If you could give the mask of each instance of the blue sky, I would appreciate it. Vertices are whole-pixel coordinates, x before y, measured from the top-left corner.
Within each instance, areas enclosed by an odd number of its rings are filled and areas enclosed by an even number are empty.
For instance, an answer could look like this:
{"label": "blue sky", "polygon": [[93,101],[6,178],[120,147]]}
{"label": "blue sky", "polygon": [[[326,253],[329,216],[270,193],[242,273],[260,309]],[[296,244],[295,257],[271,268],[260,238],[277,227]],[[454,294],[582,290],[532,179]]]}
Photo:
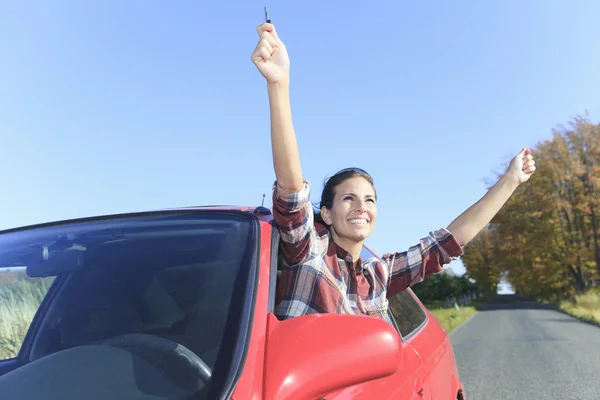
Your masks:
{"label": "blue sky", "polygon": [[[360,166],[373,174],[379,195],[379,221],[369,244],[378,254],[405,249],[430,230],[445,226],[486,192],[483,180],[520,149],[550,137],[552,128],[587,110],[595,121],[600,114],[600,54],[598,50],[600,3],[591,0],[574,2],[542,0],[489,2],[308,1],[298,2],[273,0],[266,4],[291,57],[293,112],[305,177],[313,182],[313,201],[319,201],[323,178],[346,166]],[[98,2],[5,2],[0,20],[0,135],[0,174],[2,187],[0,228],[89,215],[204,204],[258,204],[274,180],[270,150],[269,121],[265,82],[249,59],[257,39],[255,28],[263,20],[263,3],[252,0],[223,2],[106,1]],[[464,272],[459,261],[451,267]]]}

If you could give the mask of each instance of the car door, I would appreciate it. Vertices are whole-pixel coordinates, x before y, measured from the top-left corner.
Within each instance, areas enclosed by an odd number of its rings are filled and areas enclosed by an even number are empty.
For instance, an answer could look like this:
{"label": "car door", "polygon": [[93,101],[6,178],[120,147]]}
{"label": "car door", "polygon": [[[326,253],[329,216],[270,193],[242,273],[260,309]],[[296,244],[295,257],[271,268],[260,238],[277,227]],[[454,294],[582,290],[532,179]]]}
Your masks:
{"label": "car door", "polygon": [[436,319],[427,312],[412,290],[408,289],[390,299],[390,309],[404,342],[411,345],[420,358],[422,363],[415,379],[417,385],[422,388],[423,398],[429,398],[438,400],[455,399],[458,384],[455,360],[452,354],[451,344],[446,333]]}
{"label": "car door", "polygon": [[[425,385],[425,390],[430,392],[432,399],[452,399],[456,398],[457,392],[457,377],[455,360],[452,354],[451,344],[446,333],[438,322],[434,317],[429,315],[425,324],[415,331],[410,340],[414,348],[421,357],[423,361],[423,367],[420,374],[420,378]],[[412,297],[412,301],[406,299],[406,304],[411,304],[415,313],[420,313],[419,309],[424,313],[423,306]],[[410,293],[411,297],[416,295]],[[408,290],[405,296],[408,297]]]}
{"label": "car door", "polygon": [[[398,390],[394,393],[395,398],[417,399],[428,400],[432,399],[429,387],[426,380],[427,372],[423,357],[428,355],[419,351],[419,347],[414,344],[421,344],[418,340],[420,332],[426,324],[427,320],[427,315],[414,298],[411,290],[409,289],[389,298],[389,311],[390,317],[398,333],[402,339],[404,348],[404,357],[396,378],[407,380],[401,383]],[[380,258],[364,246],[360,256],[364,260],[372,258]]]}
{"label": "car door", "polygon": [[[326,397],[328,399],[382,399],[432,400],[429,388],[423,379],[424,371],[424,365],[422,357],[414,347],[412,342],[416,333],[425,323],[427,319],[426,315],[413,298],[410,291],[405,291],[390,299],[391,320],[403,342],[403,356],[397,372],[389,377],[343,389]],[[360,257],[364,260],[379,258],[364,246]]]}
{"label": "car door", "polygon": [[421,399],[439,399],[433,395],[430,384],[431,374],[433,368],[432,363],[435,363],[437,359],[436,349],[438,349],[437,343],[431,341],[432,337],[431,332],[428,328],[428,315],[415,299],[412,290],[408,289],[390,298],[390,311],[393,318],[404,343],[412,349],[418,356],[421,362],[418,368],[413,371],[415,375],[413,379],[414,383],[416,398]]}
{"label": "car door", "polygon": [[[410,371],[415,375],[411,378],[414,385],[414,395],[419,399],[433,399],[438,400],[453,399],[455,395],[453,379],[455,379],[455,363],[451,353],[451,345],[445,332],[437,321],[429,314],[410,288],[389,299],[390,303],[390,313],[404,344],[417,354],[420,361],[419,365]],[[364,247],[362,257],[378,257]],[[407,397],[413,394],[402,394]]]}

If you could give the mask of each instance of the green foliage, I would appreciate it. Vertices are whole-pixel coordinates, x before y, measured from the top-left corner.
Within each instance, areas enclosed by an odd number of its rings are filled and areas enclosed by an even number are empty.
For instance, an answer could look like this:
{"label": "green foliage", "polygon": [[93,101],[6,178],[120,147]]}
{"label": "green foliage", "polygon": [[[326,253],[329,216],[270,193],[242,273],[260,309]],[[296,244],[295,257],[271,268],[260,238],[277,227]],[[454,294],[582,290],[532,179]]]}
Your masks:
{"label": "green foliage", "polygon": [[475,284],[471,283],[467,277],[458,277],[450,274],[445,271],[440,273],[432,275],[427,278],[422,282],[413,286],[412,289],[421,301],[428,302],[439,300],[444,300],[449,297],[453,296],[457,298],[464,294],[477,291],[478,290]]}
{"label": "green foliage", "polygon": [[466,246],[463,261],[468,272],[480,287],[492,289],[504,275],[518,293],[526,296],[542,298],[574,296],[585,292],[600,282],[600,125],[591,123],[587,117],[577,117],[567,126],[554,130],[552,139],[538,143],[532,150],[537,168],[535,175],[526,183],[520,186],[487,227],[470,243]]}

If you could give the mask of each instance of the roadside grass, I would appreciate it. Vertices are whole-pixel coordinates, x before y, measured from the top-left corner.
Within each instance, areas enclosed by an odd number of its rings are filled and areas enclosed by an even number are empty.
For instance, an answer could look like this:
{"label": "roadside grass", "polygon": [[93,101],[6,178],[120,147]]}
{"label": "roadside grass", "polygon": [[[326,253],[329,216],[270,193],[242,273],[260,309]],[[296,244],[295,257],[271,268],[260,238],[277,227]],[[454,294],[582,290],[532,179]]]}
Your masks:
{"label": "roadside grass", "polygon": [[35,279],[17,279],[14,283],[0,284],[0,360],[15,358],[21,346],[26,333],[39,306],[53,279],[51,278],[39,278]]}
{"label": "roadside grass", "polygon": [[600,326],[600,290],[596,289],[584,294],[575,296],[572,300],[544,301],[544,303],[553,305],[555,307],[559,310],[569,315],[581,320],[595,325]]}
{"label": "roadside grass", "polygon": [[425,307],[429,310],[445,329],[448,334],[466,321],[470,317],[477,312],[477,308],[485,304],[489,299],[477,299],[467,306],[459,306],[458,310],[454,307],[448,308],[444,308],[444,301],[441,300],[424,302]]}

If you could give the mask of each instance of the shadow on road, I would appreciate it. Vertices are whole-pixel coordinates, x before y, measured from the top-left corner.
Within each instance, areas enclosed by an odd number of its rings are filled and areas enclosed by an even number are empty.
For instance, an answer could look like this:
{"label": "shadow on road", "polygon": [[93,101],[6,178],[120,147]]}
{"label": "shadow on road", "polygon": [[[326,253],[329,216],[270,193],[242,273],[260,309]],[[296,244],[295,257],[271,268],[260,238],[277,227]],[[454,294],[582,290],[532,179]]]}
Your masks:
{"label": "shadow on road", "polygon": [[482,306],[477,307],[478,311],[508,310],[521,309],[555,309],[550,305],[546,305],[535,302],[529,299],[514,295],[498,295]]}

